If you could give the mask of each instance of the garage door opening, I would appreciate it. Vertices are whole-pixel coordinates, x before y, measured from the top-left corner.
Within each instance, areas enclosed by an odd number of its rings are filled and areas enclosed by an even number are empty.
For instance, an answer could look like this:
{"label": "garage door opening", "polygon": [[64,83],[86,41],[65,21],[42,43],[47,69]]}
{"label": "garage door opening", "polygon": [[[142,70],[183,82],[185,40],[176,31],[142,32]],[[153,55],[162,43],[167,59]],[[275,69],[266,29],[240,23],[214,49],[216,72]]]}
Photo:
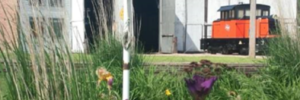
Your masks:
{"label": "garage door opening", "polygon": [[107,30],[111,30],[113,18],[113,6],[114,2],[110,0],[84,0],[84,11],[85,33],[85,37],[87,41],[85,41],[89,52],[93,51],[95,49],[94,47],[96,43],[95,42],[100,38],[98,37],[104,38],[105,28],[107,28]]}
{"label": "garage door opening", "polygon": [[133,5],[135,13],[134,22],[134,29],[136,33],[136,39],[140,45],[141,44],[143,46],[144,50],[145,53],[149,53],[158,52],[159,46],[159,0],[133,0]]}

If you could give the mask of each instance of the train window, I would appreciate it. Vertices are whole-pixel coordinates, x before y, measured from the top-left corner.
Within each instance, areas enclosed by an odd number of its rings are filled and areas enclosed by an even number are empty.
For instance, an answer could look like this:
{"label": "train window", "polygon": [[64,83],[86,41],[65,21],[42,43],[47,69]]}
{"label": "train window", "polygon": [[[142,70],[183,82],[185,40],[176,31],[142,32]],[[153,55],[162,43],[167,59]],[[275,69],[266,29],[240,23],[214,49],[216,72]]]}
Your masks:
{"label": "train window", "polygon": [[243,18],[244,14],[244,10],[238,10],[238,17],[239,19]]}
{"label": "train window", "polygon": [[236,11],[232,10],[230,12],[230,18],[235,18],[235,12]]}
{"label": "train window", "polygon": [[256,12],[256,16],[261,16],[261,9],[257,9]]}
{"label": "train window", "polygon": [[225,18],[224,14],[225,16],[225,12],[223,12],[225,11],[221,12],[221,19],[223,20]]}
{"label": "train window", "polygon": [[263,16],[269,16],[269,11],[263,11]]}
{"label": "train window", "polygon": [[225,19],[228,19],[228,12],[225,12]]}
{"label": "train window", "polygon": [[247,9],[245,15],[245,17],[250,17],[250,11],[251,10]]}

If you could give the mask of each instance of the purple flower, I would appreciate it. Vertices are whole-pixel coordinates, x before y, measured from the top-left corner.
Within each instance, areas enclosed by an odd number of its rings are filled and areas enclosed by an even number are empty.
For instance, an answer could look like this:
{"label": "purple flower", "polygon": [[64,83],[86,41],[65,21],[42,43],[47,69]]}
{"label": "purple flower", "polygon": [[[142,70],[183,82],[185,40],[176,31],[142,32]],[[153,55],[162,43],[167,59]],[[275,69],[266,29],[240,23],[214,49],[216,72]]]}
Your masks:
{"label": "purple flower", "polygon": [[113,78],[109,78],[108,80],[108,84],[107,82],[108,85],[108,88],[111,89],[113,84]]}
{"label": "purple flower", "polygon": [[190,91],[191,94],[201,97],[207,95],[211,89],[214,83],[217,79],[217,77],[213,77],[207,78],[197,75],[195,75],[194,74],[193,79],[185,79],[185,81],[189,91]]}

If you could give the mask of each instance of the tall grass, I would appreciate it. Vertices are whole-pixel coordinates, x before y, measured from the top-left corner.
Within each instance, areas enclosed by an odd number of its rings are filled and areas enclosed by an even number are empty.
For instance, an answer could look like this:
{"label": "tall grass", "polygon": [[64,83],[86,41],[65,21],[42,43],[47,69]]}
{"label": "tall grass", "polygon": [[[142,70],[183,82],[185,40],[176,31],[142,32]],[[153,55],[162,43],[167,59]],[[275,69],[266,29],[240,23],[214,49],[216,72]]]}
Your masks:
{"label": "tall grass", "polygon": [[[35,23],[35,27],[45,26],[45,28],[52,31],[45,31],[40,28],[36,28],[36,36],[28,35],[28,31],[32,28],[23,26],[19,23],[7,20],[7,24],[19,26],[17,29],[0,27],[1,38],[5,38],[8,34],[16,34],[14,33],[8,33],[4,30],[17,30],[20,37],[15,37],[16,40],[23,40],[21,46],[18,41],[9,46],[8,40],[1,41],[4,45],[0,50],[4,63],[0,66],[8,70],[0,78],[4,77],[7,84],[7,90],[1,92],[0,99],[13,100],[21,100],[25,99],[32,100],[42,99],[49,100],[92,100],[96,99],[105,100],[113,100],[112,97],[118,100],[122,97],[122,43],[111,34],[110,28],[105,28],[105,39],[96,40],[95,49],[91,54],[92,58],[80,53],[77,61],[81,62],[82,66],[80,66],[73,60],[72,55],[65,39],[58,37],[56,29],[48,20],[42,22],[45,24]],[[299,67],[299,59],[300,55],[299,46],[299,41],[287,36],[282,36],[270,42],[268,54],[270,57],[268,60],[269,67],[264,68],[250,76],[244,74],[236,71],[227,71],[220,75],[207,99],[210,100],[299,100],[300,98]],[[137,46],[131,50],[132,52],[130,85],[130,100],[188,100],[192,99],[186,87],[184,80],[188,75],[166,66],[167,71],[161,71],[158,73],[156,67],[150,67],[146,68],[142,65],[144,61],[144,57],[139,55],[141,48]],[[97,76],[94,71],[99,67],[104,67],[111,72],[114,78],[113,87],[111,93],[106,87],[105,81],[97,88]],[[167,97],[164,92],[168,88],[173,95]],[[228,92],[234,92],[236,95],[229,95]],[[39,13],[37,8],[36,13]],[[35,22],[39,19],[34,19]],[[63,33],[66,34],[65,30]]]}

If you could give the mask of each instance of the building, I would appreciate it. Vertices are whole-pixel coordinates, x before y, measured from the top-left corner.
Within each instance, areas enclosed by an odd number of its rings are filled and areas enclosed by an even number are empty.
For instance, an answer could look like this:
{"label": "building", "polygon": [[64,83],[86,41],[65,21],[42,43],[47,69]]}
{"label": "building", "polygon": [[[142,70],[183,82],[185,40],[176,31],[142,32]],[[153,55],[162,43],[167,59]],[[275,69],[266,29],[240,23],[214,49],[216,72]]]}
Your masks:
{"label": "building", "polygon": [[[132,3],[130,16],[133,21],[133,30],[136,35],[136,40],[144,46],[146,51],[151,52],[171,53],[176,52],[202,52],[200,45],[200,39],[205,37],[205,36],[209,38],[211,34],[211,26],[212,22],[220,17],[220,14],[217,10],[222,6],[243,3],[249,3],[249,0],[131,0]],[[67,42],[67,45],[71,48],[72,52],[85,52],[87,47],[93,40],[97,34],[101,36],[103,30],[107,29],[112,30],[115,36],[122,36],[122,32],[124,24],[120,16],[120,13],[124,4],[122,0],[19,0],[20,24],[26,34],[33,34],[33,25],[31,25],[34,19],[41,19],[48,23],[58,24],[56,26],[62,25],[61,31],[56,32],[59,36],[63,36]],[[257,0],[257,3],[269,5],[271,6],[271,15],[278,15],[289,28],[292,29],[296,21],[297,9],[297,0]],[[99,18],[107,17],[109,20],[98,22]],[[108,9],[111,11],[104,11],[105,13],[100,9]],[[43,33],[47,33],[47,26]],[[35,1],[38,3],[33,3],[30,1]],[[46,23],[41,23],[42,25]]]}
{"label": "building", "polygon": [[[0,47],[2,47],[5,45],[3,44],[6,40],[7,41],[9,45],[13,45],[12,44],[17,42],[18,35],[17,34],[17,18],[15,14],[16,14],[17,10],[17,0],[1,0],[0,3],[0,31],[4,33],[4,38],[1,34],[0,39]],[[5,9],[2,9],[3,8]]]}
{"label": "building", "polygon": [[[63,43],[65,43],[73,53],[80,53],[84,52],[84,36],[85,32],[84,19],[85,18],[84,13],[84,0],[45,0],[47,1],[39,0],[20,0],[19,6],[20,10],[20,22],[25,34],[27,35],[35,33],[33,31],[28,29],[35,29],[34,24],[38,24],[41,28],[37,28],[40,29],[44,29],[41,31],[36,33],[43,33],[43,36],[49,38],[45,38],[45,42],[43,43],[49,43],[46,41],[51,41],[50,37],[51,33],[51,31],[49,34],[49,30],[53,30],[49,26],[49,24],[53,26],[53,28],[54,32],[57,37],[57,43],[61,45]],[[39,23],[34,23],[34,22],[38,22]]]}
{"label": "building", "polygon": [[[40,35],[43,39],[43,41],[41,45],[45,46],[47,48],[54,45],[66,43],[66,45],[70,45],[71,41],[70,36],[72,35],[71,32],[70,21],[71,23],[71,5],[70,0],[45,0],[47,1],[39,0],[19,0],[19,13],[20,19],[19,21],[22,32],[20,32],[19,31],[21,44],[25,51],[28,46],[28,44],[24,42],[29,40],[27,39],[33,39],[31,41],[36,42],[34,41],[39,41],[39,42],[33,43],[33,45],[39,45],[40,42],[38,38]],[[33,38],[28,38],[28,37],[32,37]],[[58,38],[53,38],[53,37],[57,37]],[[51,41],[55,41],[54,43]]]}
{"label": "building", "polygon": [[[21,25],[17,27],[23,31],[15,32],[16,35],[20,35],[20,38],[16,40],[21,42],[22,47],[25,51],[28,46],[25,40],[28,39],[28,36],[31,36],[36,39],[38,35],[43,36],[44,42],[43,46],[50,46],[51,41],[54,39],[50,37],[56,36],[57,38],[56,44],[60,44],[65,43],[73,53],[81,53],[86,52],[87,44],[94,36],[92,31],[99,30],[99,24],[96,17],[103,17],[94,13],[98,11],[99,5],[95,5],[96,3],[98,4],[98,0],[10,0],[15,2],[13,3],[20,17],[15,21]],[[3,5],[8,8],[5,4],[13,5],[11,1],[5,0]],[[0,12],[1,23],[5,20],[3,12]],[[51,33],[55,33],[54,35]],[[3,25],[8,26],[9,25]]]}
{"label": "building", "polygon": [[[175,51],[186,53],[184,52],[200,52],[204,51],[200,48],[200,39],[205,37],[206,32],[208,39],[211,34],[211,26],[212,22],[220,17],[220,13],[217,11],[221,6],[238,4],[241,3],[247,4],[250,0],[133,0],[134,17],[134,21],[137,22],[141,21],[140,29],[135,28],[136,33],[140,33],[139,34],[138,40],[145,46],[148,51],[151,51],[165,53],[172,53]],[[257,4],[265,4],[271,6],[271,15],[277,15],[289,30],[293,30],[295,29],[297,10],[297,0],[257,0]],[[116,23],[122,23],[118,14],[121,10],[123,1],[116,1],[115,7],[115,19]],[[117,24],[119,32],[121,32],[122,28],[122,24]],[[174,45],[174,40],[177,40],[176,45]],[[178,39],[174,39],[175,36]]]}

